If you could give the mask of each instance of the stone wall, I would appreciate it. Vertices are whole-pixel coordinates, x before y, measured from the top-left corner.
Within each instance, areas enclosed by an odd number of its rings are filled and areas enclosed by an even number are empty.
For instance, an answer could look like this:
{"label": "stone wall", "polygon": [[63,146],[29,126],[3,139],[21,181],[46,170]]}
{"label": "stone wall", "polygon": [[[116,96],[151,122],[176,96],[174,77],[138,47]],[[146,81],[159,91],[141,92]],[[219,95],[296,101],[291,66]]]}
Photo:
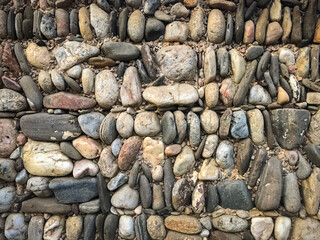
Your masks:
{"label": "stone wall", "polygon": [[172,240],[187,239],[237,240],[242,239],[318,239],[320,235],[319,209],[320,197],[320,86],[319,72],[320,40],[320,0],[241,0],[237,1],[165,0],[95,0],[31,0],[0,0],[0,75],[0,239],[51,239],[168,239]]}

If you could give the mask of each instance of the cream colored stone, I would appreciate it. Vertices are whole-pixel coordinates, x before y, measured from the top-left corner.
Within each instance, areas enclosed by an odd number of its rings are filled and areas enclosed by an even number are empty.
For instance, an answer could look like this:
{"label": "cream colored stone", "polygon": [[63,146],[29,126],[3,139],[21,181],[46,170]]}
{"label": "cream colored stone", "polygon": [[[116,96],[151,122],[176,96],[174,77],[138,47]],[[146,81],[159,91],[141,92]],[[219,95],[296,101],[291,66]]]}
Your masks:
{"label": "cream colored stone", "polygon": [[66,222],[66,239],[69,240],[78,240],[80,237],[82,231],[83,225],[83,219],[81,215],[77,215],[79,216],[74,216],[68,217],[68,218]]}
{"label": "cream colored stone", "polygon": [[155,140],[149,137],[146,137],[143,142],[143,155],[144,161],[145,161],[151,164],[152,167],[154,167],[160,164],[164,159],[164,145],[162,141],[160,140]]}
{"label": "cream colored stone", "polygon": [[24,166],[28,172],[34,175],[39,176],[65,176],[72,172],[73,167],[73,163],[67,156],[62,153],[58,144],[54,143],[33,141],[29,139],[23,148],[22,155]]}

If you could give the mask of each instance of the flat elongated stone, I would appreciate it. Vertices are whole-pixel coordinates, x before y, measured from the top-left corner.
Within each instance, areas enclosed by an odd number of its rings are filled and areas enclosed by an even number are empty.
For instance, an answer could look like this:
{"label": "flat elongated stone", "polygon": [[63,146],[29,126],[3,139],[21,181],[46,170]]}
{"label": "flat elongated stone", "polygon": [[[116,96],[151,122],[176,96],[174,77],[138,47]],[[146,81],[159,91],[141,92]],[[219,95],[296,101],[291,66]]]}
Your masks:
{"label": "flat elongated stone", "polygon": [[23,201],[22,205],[21,212],[28,213],[40,213],[61,214],[67,214],[71,212],[71,205],[69,205],[56,202],[58,201],[54,198],[36,198],[38,197]]}
{"label": "flat elongated stone", "polygon": [[271,111],[271,116],[273,131],[278,142],[281,147],[287,149],[292,149],[297,147],[301,144],[303,140],[304,134],[309,126],[311,116],[309,111],[301,109],[278,109]]}
{"label": "flat elongated stone", "polygon": [[107,42],[103,44],[101,48],[104,53],[106,57],[116,60],[124,61],[128,61],[136,59],[140,56],[140,50],[134,45],[130,43],[116,42]]}
{"label": "flat elongated stone", "polygon": [[174,85],[162,86],[152,87],[147,87],[143,93],[143,97],[145,100],[158,106],[162,106],[183,105],[190,105],[196,102],[199,98],[197,90],[191,85],[187,84],[178,84]]}
{"label": "flat elongated stone", "polygon": [[58,64],[62,70],[66,70],[77,64],[82,62],[91,57],[97,56],[100,52],[99,48],[87,44],[74,41],[67,41],[60,47],[54,49],[53,52],[58,63]]}
{"label": "flat elongated stone", "polygon": [[96,105],[96,101],[93,99],[72,94],[63,92],[59,92],[57,93],[45,96],[43,100],[43,105],[47,108],[54,108],[72,110],[88,109],[92,108]]}
{"label": "flat elongated stone", "polygon": [[50,182],[49,187],[53,191],[58,202],[65,203],[73,203],[86,202],[98,196],[97,178],[86,177],[81,179],[75,179],[71,177],[65,177],[63,178],[55,178]]}
{"label": "flat elongated stone", "polygon": [[282,176],[282,167],[281,163],[277,157],[272,157],[267,163],[263,171],[261,176],[261,180],[257,194],[255,200],[256,207],[260,210],[265,211],[269,210],[273,210],[279,207],[280,202],[282,193],[282,187],[283,183]]}
{"label": "flat elongated stone", "polygon": [[200,221],[197,218],[185,215],[175,216],[171,216],[173,215],[169,216],[165,219],[165,226],[169,229],[183,233],[192,234],[196,234],[201,232],[202,228]]}
{"label": "flat elongated stone", "polygon": [[25,135],[34,140],[41,141],[66,141],[71,140],[79,136],[82,132],[76,117],[68,114],[56,115],[44,113],[36,113],[38,114],[27,115],[23,116],[20,121],[21,128]]}

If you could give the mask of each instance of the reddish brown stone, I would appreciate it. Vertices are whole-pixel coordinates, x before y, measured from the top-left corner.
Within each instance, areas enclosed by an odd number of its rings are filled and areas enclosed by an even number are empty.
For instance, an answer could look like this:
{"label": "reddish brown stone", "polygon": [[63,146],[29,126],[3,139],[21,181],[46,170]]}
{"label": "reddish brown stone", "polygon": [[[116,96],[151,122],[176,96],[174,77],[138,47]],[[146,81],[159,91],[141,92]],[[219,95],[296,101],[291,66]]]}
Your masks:
{"label": "reddish brown stone", "polygon": [[0,119],[0,157],[9,157],[10,155],[16,147],[16,142],[17,130],[16,130],[14,122],[10,119]]}
{"label": "reddish brown stone", "polygon": [[140,137],[136,136],[132,136],[125,141],[120,151],[118,159],[118,165],[121,170],[127,170],[131,164],[132,163],[136,160],[136,156],[138,153],[140,149],[142,143],[142,139]]}
{"label": "reddish brown stone", "polygon": [[55,16],[55,18],[57,26],[57,33],[58,37],[64,37],[68,36],[69,32],[69,15],[67,11],[63,9],[56,9]]}
{"label": "reddish brown stone", "polygon": [[5,44],[5,46],[3,50],[2,59],[4,65],[8,68],[9,68],[12,73],[12,74],[14,77],[18,77],[19,76],[19,72],[21,72],[21,69],[19,64],[9,44]]}
{"label": "reddish brown stone", "polygon": [[43,105],[47,108],[52,108],[57,109],[55,108],[62,109],[72,110],[89,109],[94,108],[95,104],[96,106],[96,101],[93,99],[76,95],[63,92],[60,92],[44,97],[43,101]]}
{"label": "reddish brown stone", "polygon": [[21,91],[21,87],[18,82],[15,81],[5,76],[2,76],[2,81],[5,87],[12,90],[17,91]]}
{"label": "reddish brown stone", "polygon": [[28,139],[26,135],[22,133],[19,133],[17,137],[17,144],[18,146],[22,146],[26,143]]}

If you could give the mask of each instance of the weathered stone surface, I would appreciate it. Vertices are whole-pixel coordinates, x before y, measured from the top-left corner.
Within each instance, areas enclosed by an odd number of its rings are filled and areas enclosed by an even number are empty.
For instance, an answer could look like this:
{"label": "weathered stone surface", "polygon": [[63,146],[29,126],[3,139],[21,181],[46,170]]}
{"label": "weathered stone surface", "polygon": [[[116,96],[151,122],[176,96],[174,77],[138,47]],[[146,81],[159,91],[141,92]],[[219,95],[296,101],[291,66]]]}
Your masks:
{"label": "weathered stone surface", "polygon": [[296,218],[294,222],[292,230],[290,239],[293,240],[298,240],[302,239],[304,240],[313,239],[317,239],[320,233],[320,224],[318,220],[310,218],[303,219],[299,218]]}
{"label": "weathered stone surface", "polygon": [[227,215],[223,215],[212,219],[212,223],[214,228],[218,229],[225,232],[240,232],[244,230],[248,227],[248,221],[239,217],[235,216]]}
{"label": "weathered stone surface", "polygon": [[46,68],[49,66],[51,58],[50,54],[46,47],[41,47],[34,43],[30,43],[25,51],[26,57],[29,63],[34,66],[41,69]]}
{"label": "weathered stone surface", "polygon": [[191,189],[188,180],[185,178],[180,178],[174,185],[172,191],[172,204],[175,210],[179,211],[183,211],[185,207],[189,205],[191,202]]}
{"label": "weathered stone surface", "polygon": [[312,116],[309,128],[308,133],[307,133],[310,140],[313,144],[320,145],[320,123],[319,125],[320,119],[320,111],[316,111],[318,112],[316,114]]}
{"label": "weathered stone surface", "polygon": [[128,61],[136,59],[140,56],[140,50],[134,45],[130,43],[118,42],[107,42],[103,44],[101,48],[104,53],[106,57],[116,60],[124,61]]}
{"label": "weathered stone surface", "polygon": [[115,176],[118,170],[118,167],[117,162],[115,157],[112,153],[111,147],[107,147],[103,149],[100,155],[100,157],[98,163],[99,168],[102,175],[108,178],[111,178]]}
{"label": "weathered stone surface", "polygon": [[146,137],[143,141],[143,155],[144,161],[148,162],[149,163],[154,167],[160,164],[164,159],[164,145],[162,141],[160,140],[155,140],[149,137]]}
{"label": "weathered stone surface", "polygon": [[130,67],[126,69],[123,79],[123,82],[120,91],[120,95],[121,101],[123,106],[140,106],[142,101],[141,92],[141,82],[138,73],[137,69],[134,67]]}
{"label": "weathered stone surface", "polygon": [[38,113],[36,114],[26,115],[21,118],[20,122],[22,131],[30,138],[34,140],[43,141],[66,141],[71,140],[79,136],[82,132],[76,117],[68,114],[56,115],[44,113]]}
{"label": "weathered stone surface", "polygon": [[177,157],[174,164],[173,171],[176,176],[180,176],[186,173],[191,170],[195,163],[195,159],[194,154],[192,150],[189,146],[185,146],[182,151]]}
{"label": "weathered stone surface", "polygon": [[108,70],[105,70],[100,72],[96,75],[95,82],[95,98],[99,105],[104,108],[108,109],[112,107],[115,102],[117,101],[119,93],[119,88],[117,80],[115,78],[112,73]]}
{"label": "weathered stone surface", "polygon": [[317,214],[320,201],[320,182],[318,178],[319,178],[320,170],[319,168],[314,168],[311,175],[306,179],[302,181],[302,196],[305,207],[306,210],[309,215],[315,215]]}
{"label": "weathered stone surface", "polygon": [[77,203],[86,202],[98,196],[97,179],[95,178],[87,177],[80,179],[75,179],[71,177],[66,177],[62,178],[55,178],[50,182],[49,187],[53,191],[58,202],[65,203]]}
{"label": "weathered stone surface", "polygon": [[256,207],[260,210],[266,211],[269,210],[273,210],[278,208],[280,203],[282,192],[282,186],[283,182],[282,177],[282,167],[281,163],[277,157],[273,157],[268,160],[263,170],[262,174],[260,178],[261,180],[258,191],[257,190],[255,201]]}
{"label": "weathered stone surface", "polygon": [[17,173],[15,169],[15,162],[12,160],[8,159],[4,159],[0,158],[0,175],[1,173],[0,179],[4,180],[5,181],[10,182],[14,181],[17,175]]}
{"label": "weathered stone surface", "polygon": [[74,41],[67,41],[63,43],[63,46],[55,48],[53,51],[53,53],[58,63],[58,64],[62,70],[66,70],[72,67],[77,64],[82,62],[91,57],[97,56],[100,52],[99,48],[87,44]]}
{"label": "weathered stone surface", "polygon": [[138,191],[133,189],[128,186],[130,185],[125,185],[122,187],[112,196],[111,201],[111,202],[114,207],[128,209],[133,209],[136,207],[137,207],[139,200],[139,195]]}
{"label": "weathered stone surface", "polygon": [[170,23],[166,26],[164,40],[168,42],[185,42],[187,39],[189,32],[188,24],[184,22],[178,21],[172,21],[174,22]]}
{"label": "weathered stone surface", "polygon": [[213,11],[212,9],[208,17],[208,23],[207,28],[208,40],[211,42],[216,43],[220,43],[224,40],[225,34],[225,32],[226,22],[223,14],[222,11],[218,10],[219,9],[214,9]]}
{"label": "weathered stone surface", "polygon": [[15,127],[15,126],[14,122],[10,119],[0,119],[0,157],[9,157],[16,147],[16,138],[18,133]]}
{"label": "weathered stone surface", "polygon": [[0,189],[0,211],[1,213],[9,211],[9,210],[15,199],[16,195],[16,190],[14,186],[8,186]]}
{"label": "weathered stone surface", "polygon": [[81,136],[77,138],[72,141],[72,145],[76,148],[83,157],[89,159],[93,159],[99,157],[101,152],[102,152],[102,145],[97,141],[84,135]]}
{"label": "weathered stone surface", "polygon": [[151,87],[147,87],[143,93],[143,97],[145,100],[158,106],[162,106],[183,105],[190,105],[196,102],[199,98],[197,90],[191,85],[187,84],[177,84],[173,85],[163,86]]}
{"label": "weathered stone surface", "polygon": [[27,107],[27,102],[25,98],[21,94],[9,89],[0,89],[0,112],[6,112],[4,111],[14,112],[18,112],[26,109]]}
{"label": "weathered stone surface", "polygon": [[133,137],[128,138],[124,143],[120,151],[118,159],[118,164],[120,169],[122,170],[126,170],[130,167],[131,163],[132,163],[136,160],[136,156],[140,149],[142,143],[142,139],[141,138],[137,136],[133,136]]}
{"label": "weathered stone surface", "polygon": [[54,198],[33,198],[25,201],[23,201],[21,211],[25,213],[42,213],[59,214],[63,214],[61,215],[67,214],[71,212],[71,205],[69,205],[56,202],[58,201]]}
{"label": "weathered stone surface", "polygon": [[309,126],[310,118],[310,114],[307,110],[299,109],[278,109],[271,111],[271,116],[273,131],[278,142],[280,146],[286,149],[292,149],[298,147],[302,143],[304,134]]}
{"label": "weathered stone surface", "polygon": [[171,216],[173,215],[169,216],[165,219],[165,225],[168,229],[183,233],[190,234],[196,234],[201,232],[202,228],[200,221],[197,218],[185,215],[175,216]]}
{"label": "weathered stone surface", "polygon": [[30,173],[34,175],[41,176],[65,176],[72,172],[73,164],[71,160],[61,152],[58,144],[45,142],[40,142],[29,140],[25,145],[22,152],[22,156],[25,168]]}
{"label": "weathered stone surface", "polygon": [[273,221],[271,217],[253,217],[251,221],[251,232],[255,239],[268,240],[270,237],[273,231],[274,225]]}
{"label": "weathered stone surface", "polygon": [[218,182],[217,187],[219,194],[221,202],[221,206],[224,208],[238,209],[247,210],[247,211],[253,208],[253,204],[251,200],[251,196],[244,181],[242,180],[228,180],[230,181]]}
{"label": "weathered stone surface", "polygon": [[184,80],[194,80],[197,70],[197,59],[195,51],[191,47],[184,45],[178,46],[170,46],[161,48],[157,53],[156,57],[159,64],[162,72],[166,77],[170,79],[178,82]]}
{"label": "weathered stone surface", "polygon": [[96,101],[93,99],[76,95],[68,93],[63,92],[59,92],[54,94],[48,95],[44,97],[43,102],[44,106],[48,108],[54,108],[72,110],[88,109],[92,108],[96,105]]}

